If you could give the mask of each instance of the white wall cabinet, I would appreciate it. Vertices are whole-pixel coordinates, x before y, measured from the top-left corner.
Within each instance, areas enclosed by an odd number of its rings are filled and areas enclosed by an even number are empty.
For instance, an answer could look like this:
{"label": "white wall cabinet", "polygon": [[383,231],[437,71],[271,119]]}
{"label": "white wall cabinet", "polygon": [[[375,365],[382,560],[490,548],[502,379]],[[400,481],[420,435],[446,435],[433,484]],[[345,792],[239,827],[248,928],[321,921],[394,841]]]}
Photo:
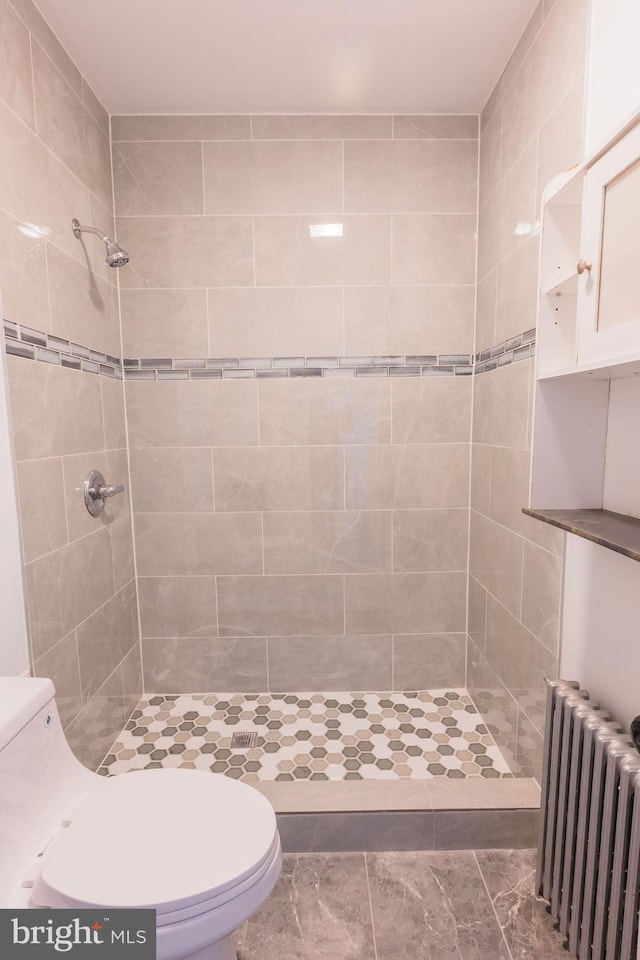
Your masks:
{"label": "white wall cabinet", "polygon": [[[584,164],[555,178],[545,191],[542,223],[535,404],[530,507],[539,515],[555,511],[606,511],[610,516],[565,517],[564,528],[577,532],[578,518],[591,523],[591,540],[606,541],[602,525],[606,520],[620,527],[622,513],[629,519],[629,538],[619,551],[640,560],[640,484],[635,482],[640,475],[640,237],[640,112],[603,148]],[[553,523],[560,517],[543,517]]]}

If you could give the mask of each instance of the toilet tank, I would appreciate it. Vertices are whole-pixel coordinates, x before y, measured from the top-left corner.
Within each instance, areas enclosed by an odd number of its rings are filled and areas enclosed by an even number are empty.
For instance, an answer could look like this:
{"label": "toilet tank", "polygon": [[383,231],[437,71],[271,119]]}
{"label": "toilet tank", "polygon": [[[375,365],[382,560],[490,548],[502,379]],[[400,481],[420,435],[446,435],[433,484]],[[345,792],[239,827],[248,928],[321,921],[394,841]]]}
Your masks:
{"label": "toilet tank", "polygon": [[40,678],[0,677],[0,907],[25,905],[29,892],[21,887],[22,880],[27,879],[42,850],[87,793],[101,779],[81,765],[72,753],[63,733],[55,701],[55,690],[51,680]]}

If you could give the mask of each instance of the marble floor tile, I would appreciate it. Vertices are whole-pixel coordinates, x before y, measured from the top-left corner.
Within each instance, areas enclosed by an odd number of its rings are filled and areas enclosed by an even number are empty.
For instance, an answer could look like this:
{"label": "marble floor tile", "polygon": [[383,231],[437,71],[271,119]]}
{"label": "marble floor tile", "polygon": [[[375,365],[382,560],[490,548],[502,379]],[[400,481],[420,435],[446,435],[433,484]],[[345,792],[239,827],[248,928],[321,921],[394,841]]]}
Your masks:
{"label": "marble floor tile", "polygon": [[513,960],[529,960],[534,957],[543,960],[565,960],[569,955],[562,947],[562,936],[554,929],[552,921],[545,908],[545,903],[534,896],[535,880],[536,850],[495,850],[477,851],[476,856],[497,916],[503,930]]}
{"label": "marble floor tile", "polygon": [[259,911],[250,918],[242,944],[237,952],[238,960],[375,960],[375,952],[364,854],[318,854],[285,856],[281,876],[271,896]]}
{"label": "marble floor tile", "polygon": [[472,851],[453,853],[427,852],[367,854],[373,921],[378,960],[483,960],[510,960],[510,956]]}

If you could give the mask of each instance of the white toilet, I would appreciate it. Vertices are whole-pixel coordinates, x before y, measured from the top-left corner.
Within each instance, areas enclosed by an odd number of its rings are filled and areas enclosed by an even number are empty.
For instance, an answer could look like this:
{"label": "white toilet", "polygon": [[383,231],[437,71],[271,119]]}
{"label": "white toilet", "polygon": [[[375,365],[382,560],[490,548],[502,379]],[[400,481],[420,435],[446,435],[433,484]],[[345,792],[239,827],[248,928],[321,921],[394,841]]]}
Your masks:
{"label": "white toilet", "polygon": [[0,907],[43,907],[76,909],[94,907],[145,907],[157,909],[157,960],[235,960],[231,934],[263,903],[275,885],[281,869],[281,850],[274,809],[258,791],[233,779],[203,771],[164,769],[139,771],[107,779],[90,772],[73,756],[62,731],[50,679],[0,677]]}

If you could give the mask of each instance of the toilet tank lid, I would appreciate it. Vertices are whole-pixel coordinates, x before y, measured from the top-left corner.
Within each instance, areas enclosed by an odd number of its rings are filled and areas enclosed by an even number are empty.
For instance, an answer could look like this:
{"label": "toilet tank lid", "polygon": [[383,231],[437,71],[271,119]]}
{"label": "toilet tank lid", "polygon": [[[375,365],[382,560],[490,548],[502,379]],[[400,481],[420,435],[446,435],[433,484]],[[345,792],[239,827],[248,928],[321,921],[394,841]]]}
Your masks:
{"label": "toilet tank lid", "polygon": [[52,680],[43,678],[7,677],[0,677],[0,751],[4,748],[38,713],[48,703],[54,699],[55,691]]}

